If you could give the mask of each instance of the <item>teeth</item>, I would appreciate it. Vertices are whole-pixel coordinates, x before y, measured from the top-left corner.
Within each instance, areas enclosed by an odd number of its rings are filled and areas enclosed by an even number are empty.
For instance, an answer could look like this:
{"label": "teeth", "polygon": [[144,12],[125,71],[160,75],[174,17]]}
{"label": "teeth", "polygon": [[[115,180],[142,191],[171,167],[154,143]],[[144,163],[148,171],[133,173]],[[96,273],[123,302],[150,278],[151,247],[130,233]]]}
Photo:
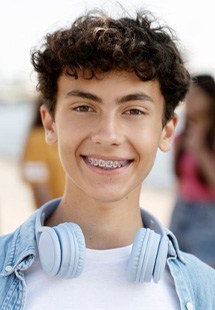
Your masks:
{"label": "teeth", "polygon": [[126,160],[122,161],[114,161],[110,160],[106,161],[101,159],[88,158],[89,163],[93,165],[94,166],[98,166],[102,168],[109,169],[122,167],[122,166],[126,165],[127,161]]}

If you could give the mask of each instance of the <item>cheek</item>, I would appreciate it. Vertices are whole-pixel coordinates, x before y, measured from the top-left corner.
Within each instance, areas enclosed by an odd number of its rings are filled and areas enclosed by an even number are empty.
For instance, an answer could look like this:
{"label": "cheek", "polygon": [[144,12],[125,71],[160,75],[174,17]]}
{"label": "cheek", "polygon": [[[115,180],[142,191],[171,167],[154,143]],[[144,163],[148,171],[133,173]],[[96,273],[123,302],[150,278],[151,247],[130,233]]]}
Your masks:
{"label": "cheek", "polygon": [[133,146],[136,150],[137,158],[136,162],[138,174],[139,175],[138,179],[142,182],[149,174],[152,169],[153,166],[155,161],[158,148],[158,139],[153,139],[151,135],[143,134],[142,135],[136,136],[134,141]]}
{"label": "cheek", "polygon": [[133,135],[133,141],[135,141],[135,144],[138,144],[144,148],[146,147],[150,149],[157,148],[160,140],[162,129],[161,125],[160,128],[158,128],[155,123],[154,126],[145,126],[136,130],[135,131]]}
{"label": "cheek", "polygon": [[155,133],[150,133],[146,131],[144,132],[137,132],[134,136],[132,140],[133,147],[135,148],[141,160],[147,161],[147,160],[151,162],[151,159],[153,162],[156,155],[158,147],[159,147],[160,135],[158,135],[154,132]]}
{"label": "cheek", "polygon": [[75,136],[76,138],[76,134],[73,132],[72,134],[69,130],[68,133],[66,131],[62,132],[59,131],[58,134],[58,149],[60,158],[63,166],[66,171],[68,171],[69,167],[70,167],[72,162],[74,162],[74,160],[76,153],[77,146],[79,142],[74,139]]}
{"label": "cheek", "polygon": [[62,143],[58,144],[59,154],[60,159],[63,167],[65,171],[66,172],[68,173],[69,166],[68,163],[71,162],[71,151],[69,149],[65,148],[63,143],[61,142]]}

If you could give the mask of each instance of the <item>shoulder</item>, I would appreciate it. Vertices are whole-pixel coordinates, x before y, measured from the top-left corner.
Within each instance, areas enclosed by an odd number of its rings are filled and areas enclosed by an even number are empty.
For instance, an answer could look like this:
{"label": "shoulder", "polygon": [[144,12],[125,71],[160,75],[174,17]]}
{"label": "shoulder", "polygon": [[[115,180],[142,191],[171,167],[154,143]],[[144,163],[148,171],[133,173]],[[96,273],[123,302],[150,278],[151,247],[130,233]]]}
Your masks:
{"label": "shoulder", "polygon": [[169,243],[168,260],[170,264],[175,270],[179,272],[180,271],[184,277],[186,277],[191,281],[193,281],[192,285],[193,284],[198,286],[199,283],[203,284],[204,282],[209,283],[209,282],[215,286],[215,269],[214,269],[199,259],[195,256],[191,254],[184,252],[179,249],[179,246],[176,238],[172,232],[170,230],[166,229],[167,235],[169,239]]}
{"label": "shoulder", "polygon": [[182,253],[186,263],[183,268],[181,268],[182,273],[183,273],[192,294],[196,302],[196,309],[202,309],[201,307],[207,303],[207,309],[215,309],[215,296],[214,292],[215,284],[215,270],[211,267],[200,260],[196,257],[190,254]]}
{"label": "shoulder", "polygon": [[197,283],[199,279],[201,283],[207,282],[207,284],[210,280],[212,282],[215,288],[215,269],[214,269],[197,258],[196,256],[186,253],[183,252],[184,259],[186,260],[186,266],[185,271],[191,278],[195,278],[195,282]]}
{"label": "shoulder", "polygon": [[3,266],[7,256],[7,254],[10,248],[15,232],[7,235],[5,235],[0,237],[0,253],[1,251],[0,260],[0,270],[2,269],[2,265]]}
{"label": "shoulder", "polygon": [[35,221],[36,215],[35,217],[36,211],[32,216],[12,233],[5,235],[0,237],[0,275],[4,275],[5,266],[9,266],[13,269],[16,268],[17,264],[24,260],[27,256],[31,255],[36,256],[36,249],[35,226]]}
{"label": "shoulder", "polygon": [[191,302],[195,305],[195,309],[215,309],[215,296],[214,292],[215,282],[215,270],[197,258],[196,256],[183,252],[179,249],[177,239],[171,231],[167,230],[167,234],[169,241],[168,264],[175,283],[176,289],[182,301]]}

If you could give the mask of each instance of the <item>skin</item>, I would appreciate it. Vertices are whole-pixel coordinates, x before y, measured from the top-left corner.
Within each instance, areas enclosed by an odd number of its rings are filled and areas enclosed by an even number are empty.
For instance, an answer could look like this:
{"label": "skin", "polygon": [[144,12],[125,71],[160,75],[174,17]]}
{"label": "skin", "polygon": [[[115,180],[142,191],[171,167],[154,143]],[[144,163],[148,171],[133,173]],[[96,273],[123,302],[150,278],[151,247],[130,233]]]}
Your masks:
{"label": "skin", "polygon": [[[158,80],[143,82],[133,73],[113,71],[105,74],[100,74],[98,79],[86,80],[79,73],[79,78],[76,80],[63,74],[59,77],[56,110],[54,120],[44,105],[41,109],[41,113],[46,135],[46,141],[50,144],[58,144],[59,152],[62,164],[66,173],[66,180],[65,191],[61,203],[53,215],[49,218],[47,225],[53,226],[66,221],[73,221],[80,225],[85,237],[87,247],[97,249],[104,249],[121,247],[132,243],[136,232],[143,224],[140,216],[139,199],[142,183],[152,168],[158,148],[165,152],[169,150],[177,119],[176,115],[162,127],[162,120],[164,105],[164,99],[161,93]],[[124,166],[111,169],[104,169],[89,162],[96,159],[112,162],[117,161],[123,163]]]}

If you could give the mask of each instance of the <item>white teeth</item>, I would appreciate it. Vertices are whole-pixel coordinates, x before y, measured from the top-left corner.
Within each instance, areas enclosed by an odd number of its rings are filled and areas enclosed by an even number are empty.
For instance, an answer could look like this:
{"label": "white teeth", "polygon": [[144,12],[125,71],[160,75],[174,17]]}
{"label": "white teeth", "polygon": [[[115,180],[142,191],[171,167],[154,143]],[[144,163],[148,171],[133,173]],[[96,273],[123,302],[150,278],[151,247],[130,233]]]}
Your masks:
{"label": "white teeth", "polygon": [[121,167],[127,164],[128,161],[126,160],[118,161],[114,161],[110,160],[106,161],[101,159],[87,158],[90,164],[92,164],[94,166],[98,166],[102,168],[108,169],[117,168]]}

